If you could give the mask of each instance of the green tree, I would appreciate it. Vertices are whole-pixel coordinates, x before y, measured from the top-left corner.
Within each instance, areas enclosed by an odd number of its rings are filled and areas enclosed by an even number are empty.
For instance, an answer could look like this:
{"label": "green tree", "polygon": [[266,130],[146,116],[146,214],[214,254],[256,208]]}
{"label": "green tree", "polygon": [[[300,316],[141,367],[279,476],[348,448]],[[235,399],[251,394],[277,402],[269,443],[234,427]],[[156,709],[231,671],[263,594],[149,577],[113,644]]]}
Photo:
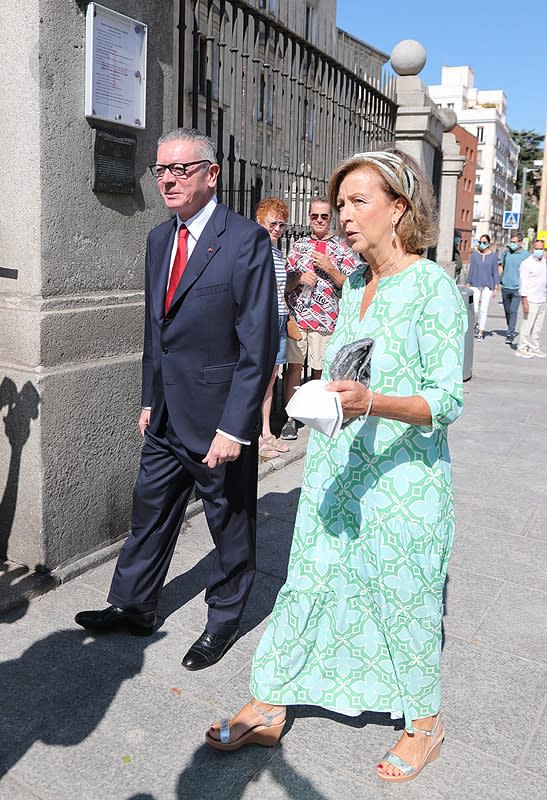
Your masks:
{"label": "green tree", "polygon": [[528,230],[531,228],[537,232],[539,210],[538,206],[527,199],[525,203],[525,211],[521,226],[520,227],[524,235],[527,235]]}
{"label": "green tree", "polygon": [[[523,168],[530,168],[534,167],[534,161],[543,159],[543,146],[544,136],[532,130],[520,130],[522,131],[511,130],[511,135],[513,140],[520,148],[516,187],[519,192],[522,185],[522,180]],[[534,172],[527,172],[527,195],[535,198],[539,198],[539,187],[541,176],[541,171],[539,168]]]}

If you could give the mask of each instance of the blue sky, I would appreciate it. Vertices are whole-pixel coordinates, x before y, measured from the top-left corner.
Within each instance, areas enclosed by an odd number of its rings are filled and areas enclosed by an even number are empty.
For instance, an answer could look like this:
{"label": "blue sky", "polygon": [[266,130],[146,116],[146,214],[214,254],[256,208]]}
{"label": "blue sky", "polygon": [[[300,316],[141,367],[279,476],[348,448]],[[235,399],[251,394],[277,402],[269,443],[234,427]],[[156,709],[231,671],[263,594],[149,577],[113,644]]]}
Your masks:
{"label": "blue sky", "polygon": [[475,86],[480,89],[503,89],[508,99],[507,121],[510,127],[517,130],[530,129],[544,135],[547,112],[547,53],[544,12],[539,9],[543,4],[523,4],[501,0],[459,0],[446,6],[441,0],[411,0],[403,3],[399,0],[337,0],[337,26],[388,54],[396,43],[404,39],[418,39],[427,51],[427,62],[419,77],[428,85],[441,83],[441,66],[471,65],[475,74]]}

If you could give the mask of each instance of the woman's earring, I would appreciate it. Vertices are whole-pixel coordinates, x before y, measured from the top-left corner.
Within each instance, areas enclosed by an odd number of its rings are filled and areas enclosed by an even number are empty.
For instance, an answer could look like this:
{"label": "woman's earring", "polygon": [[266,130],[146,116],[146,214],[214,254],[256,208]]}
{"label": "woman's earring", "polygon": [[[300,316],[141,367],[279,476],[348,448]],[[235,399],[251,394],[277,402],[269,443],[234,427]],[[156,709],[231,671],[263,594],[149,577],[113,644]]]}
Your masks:
{"label": "woman's earring", "polygon": [[394,241],[397,237],[397,235],[395,225],[395,220],[393,217],[392,222],[392,231],[391,236]]}

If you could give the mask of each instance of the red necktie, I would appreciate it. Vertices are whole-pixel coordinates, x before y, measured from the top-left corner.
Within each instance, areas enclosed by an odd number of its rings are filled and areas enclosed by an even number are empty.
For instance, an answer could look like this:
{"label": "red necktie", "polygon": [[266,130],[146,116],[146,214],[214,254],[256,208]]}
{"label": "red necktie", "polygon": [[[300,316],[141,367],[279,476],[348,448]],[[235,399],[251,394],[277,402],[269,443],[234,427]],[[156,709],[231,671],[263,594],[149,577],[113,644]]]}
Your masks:
{"label": "red necktie", "polygon": [[177,249],[170,276],[167,290],[165,298],[165,317],[170,307],[172,300],[184,271],[187,261],[187,245],[188,229],[183,223],[178,230],[178,238]]}

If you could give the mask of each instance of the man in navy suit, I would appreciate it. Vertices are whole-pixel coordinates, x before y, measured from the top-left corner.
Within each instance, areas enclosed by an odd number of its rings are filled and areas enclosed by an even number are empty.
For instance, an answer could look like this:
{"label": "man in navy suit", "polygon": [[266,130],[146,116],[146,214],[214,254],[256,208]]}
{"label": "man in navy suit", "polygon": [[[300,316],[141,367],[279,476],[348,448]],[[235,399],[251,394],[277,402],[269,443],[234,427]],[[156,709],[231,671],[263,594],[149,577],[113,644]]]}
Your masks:
{"label": "man in navy suit", "polygon": [[269,236],[261,226],[236,214],[216,200],[215,191],[219,170],[213,141],[194,129],[177,129],[159,138],[156,164],[150,168],[167,207],[177,215],[149,232],[145,266],[145,328],[142,370],[142,409],[138,425],[144,438],[139,472],[134,490],[132,531],[119,554],[108,598],[109,607],[100,611],[84,611],[76,615],[76,622],[95,633],[123,629],[142,636],[154,632],[157,605],[189,499],[194,488],[201,498],[216,552],[206,591],[208,614],[206,629],[186,654],[182,663],[189,670],[203,669],[218,661],[237,638],[238,624],[255,576],[255,541],[259,419],[262,399],[275,362],[277,336],[277,312],[274,270]]}

